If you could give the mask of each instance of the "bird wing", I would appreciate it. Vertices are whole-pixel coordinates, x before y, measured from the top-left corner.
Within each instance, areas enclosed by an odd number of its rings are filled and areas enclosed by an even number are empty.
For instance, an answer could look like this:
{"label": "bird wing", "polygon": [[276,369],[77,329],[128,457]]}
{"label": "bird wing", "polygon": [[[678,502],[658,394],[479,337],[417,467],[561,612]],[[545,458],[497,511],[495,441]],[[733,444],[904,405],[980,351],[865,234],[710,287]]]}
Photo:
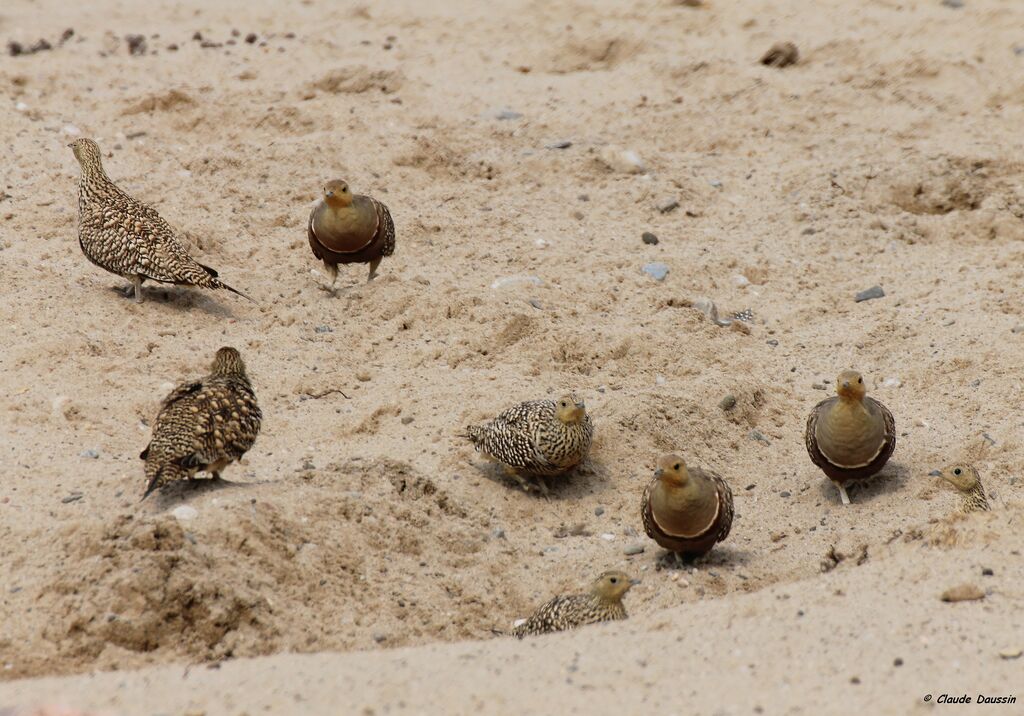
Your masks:
{"label": "bird wing", "polygon": [[373,203],[377,216],[377,234],[383,234],[383,245],[381,251],[382,256],[391,256],[394,251],[396,242],[394,224],[388,208],[382,203],[374,199]]}
{"label": "bird wing", "polygon": [[817,423],[820,413],[826,404],[836,400],[833,396],[817,403],[808,416],[805,429],[805,445],[812,462],[819,467],[823,467],[822,463],[823,455],[821,455],[817,446],[816,431]]}
{"label": "bird wing", "polygon": [[718,517],[719,531],[715,541],[721,541],[727,538],[730,532],[734,514],[733,496],[731,489],[726,481],[719,475],[711,471],[705,471],[708,476],[713,480],[718,494],[719,502],[719,519]]}

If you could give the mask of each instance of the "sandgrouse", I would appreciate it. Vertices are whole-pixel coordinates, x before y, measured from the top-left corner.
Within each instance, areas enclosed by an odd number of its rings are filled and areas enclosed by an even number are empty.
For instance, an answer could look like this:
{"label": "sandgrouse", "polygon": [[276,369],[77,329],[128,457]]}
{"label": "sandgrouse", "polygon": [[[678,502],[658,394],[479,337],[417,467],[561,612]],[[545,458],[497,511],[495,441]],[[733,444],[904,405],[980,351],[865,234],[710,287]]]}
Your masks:
{"label": "sandgrouse", "polygon": [[109,179],[102,166],[100,148],[93,139],[83,138],[69,144],[81,168],[79,187],[79,243],[84,254],[93,263],[132,282],[136,302],[143,302],[142,283],[148,279],[165,283],[197,286],[210,289],[225,289],[251,300],[248,296],[222,282],[216,270],[195,261],[187,252],[165,220],[153,209],[126,194]]}
{"label": "sandgrouse", "polygon": [[849,369],[837,377],[837,395],[817,403],[807,419],[805,434],[806,447],[811,459],[836,485],[844,505],[849,505],[850,501],[845,488],[846,483],[867,479],[880,471],[893,453],[896,442],[895,422],[891,412],[879,402],[867,396],[862,375]]}
{"label": "sandgrouse", "polygon": [[968,513],[978,511],[989,511],[990,507],[985,489],[976,468],[969,464],[956,464],[932,473],[951,484],[961,494],[961,508],[963,512]]}
{"label": "sandgrouse", "polygon": [[332,291],[338,276],[338,264],[369,263],[368,282],[374,279],[378,267],[383,258],[392,255],[395,249],[395,228],[388,207],[371,197],[352,194],[346,182],[332,179],[323,186],[323,197],[314,207],[309,217],[307,228],[308,239],[315,257],[323,261],[332,278]]}
{"label": "sandgrouse", "polygon": [[159,488],[175,480],[190,479],[199,471],[206,471],[216,480],[227,465],[241,458],[252,446],[260,430],[262,415],[241,358],[236,348],[224,347],[217,351],[209,375],[198,380],[182,383],[164,399],[154,425],[152,439],[139,456],[144,460],[147,486],[143,499]]}
{"label": "sandgrouse", "polygon": [[602,622],[626,619],[627,615],[622,599],[631,587],[638,582],[620,571],[609,571],[604,573],[594,581],[589,592],[585,594],[556,596],[535,611],[533,615],[512,630],[512,634],[521,639],[526,636],[568,630],[585,625]]}
{"label": "sandgrouse", "polygon": [[707,553],[715,544],[724,540],[729,535],[734,513],[732,492],[725,480],[715,473],[696,467],[688,467],[681,457],[671,454],[659,458],[654,477],[644,490],[641,506],[642,523],[647,534],[661,546],[683,558],[699,557]]}
{"label": "sandgrouse", "polygon": [[[538,400],[524,402],[506,410],[485,425],[467,426],[465,435],[474,445],[476,450],[504,465],[509,474],[526,490],[530,487],[524,476],[544,477],[560,475],[578,466],[588,454],[593,434],[593,425],[583,402],[572,395],[564,395],[556,400]],[[544,482],[539,482],[540,490],[546,493],[547,488]]]}

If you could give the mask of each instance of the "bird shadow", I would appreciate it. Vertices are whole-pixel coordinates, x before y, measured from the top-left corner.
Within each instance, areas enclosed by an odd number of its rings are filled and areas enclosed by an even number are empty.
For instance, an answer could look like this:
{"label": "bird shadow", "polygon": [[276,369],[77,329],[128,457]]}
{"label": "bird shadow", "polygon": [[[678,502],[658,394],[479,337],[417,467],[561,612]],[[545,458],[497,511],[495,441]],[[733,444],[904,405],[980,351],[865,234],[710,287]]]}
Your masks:
{"label": "bird shadow", "polygon": [[[890,461],[880,472],[868,479],[846,484],[846,488],[852,507],[858,503],[869,503],[875,500],[901,491],[906,488],[909,483],[912,472],[908,467],[898,462]],[[834,484],[826,478],[822,480],[819,486],[819,495],[827,503],[842,506],[842,502],[838,491]]]}
{"label": "bird shadow", "polygon": [[599,463],[588,460],[581,465],[565,474],[549,477],[538,477],[524,476],[522,484],[509,474],[500,463],[492,462],[482,462],[474,463],[474,469],[484,478],[507,489],[520,490],[529,495],[543,499],[561,501],[578,499],[591,493],[603,491],[610,482],[607,469]]}
{"label": "bird shadow", "polygon": [[755,557],[750,551],[727,546],[717,545],[709,552],[699,557],[687,557],[668,550],[661,550],[655,560],[655,570],[660,571],[683,571],[693,568],[697,569],[718,567],[727,568],[749,566]]}
{"label": "bird shadow", "polygon": [[[191,310],[195,308],[217,317],[227,319],[237,319],[234,311],[222,302],[206,294],[202,289],[155,284],[142,287],[144,300],[142,306],[148,303],[152,303],[180,311]],[[119,286],[110,286],[109,290],[124,300],[136,305],[133,292],[127,294],[125,289]]]}
{"label": "bird shadow", "polygon": [[203,478],[177,481],[165,486],[154,493],[155,502],[160,510],[165,510],[173,506],[186,503],[192,499],[208,493],[216,493],[223,490],[244,489],[254,487],[264,483],[240,482],[231,481],[223,479]]}

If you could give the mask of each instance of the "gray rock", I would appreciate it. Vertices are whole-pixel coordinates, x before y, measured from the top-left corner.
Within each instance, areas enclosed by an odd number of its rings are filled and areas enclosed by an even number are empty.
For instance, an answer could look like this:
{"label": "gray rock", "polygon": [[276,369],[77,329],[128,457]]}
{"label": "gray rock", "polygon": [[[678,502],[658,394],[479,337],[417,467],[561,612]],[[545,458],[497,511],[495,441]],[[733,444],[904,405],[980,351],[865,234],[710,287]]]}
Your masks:
{"label": "gray rock", "polygon": [[718,407],[724,411],[728,411],[733,409],[737,403],[736,398],[732,394],[728,394],[719,402]]}
{"label": "gray rock", "polygon": [[879,284],[856,294],[855,299],[856,302],[860,302],[884,297],[886,295],[883,289]]}
{"label": "gray rock", "polygon": [[942,5],[954,9],[960,9],[964,7],[964,3],[963,0],[942,0]]}
{"label": "gray rock", "polygon": [[144,36],[136,34],[125,35],[125,38],[131,55],[142,55],[146,54],[147,46],[146,40]]}
{"label": "gray rock", "polygon": [[572,142],[568,140],[560,140],[546,145],[546,149],[564,149],[568,148],[572,146]]}
{"label": "gray rock", "polygon": [[542,309],[542,305],[538,299],[534,298],[530,298],[528,301],[530,305],[536,309],[540,310]]}
{"label": "gray rock", "polygon": [[80,457],[92,459],[98,459],[99,455],[99,451],[95,449],[90,448],[82,451],[79,454]]}
{"label": "gray rock", "polygon": [[501,110],[495,114],[495,118],[502,121],[507,121],[520,119],[523,115],[508,108]]}
{"label": "gray rock", "polygon": [[1018,334],[1024,332],[1024,324],[1019,324],[1015,326],[1011,329],[1011,333]]}
{"label": "gray rock", "polygon": [[496,539],[506,539],[506,534],[503,528],[496,528],[491,532],[491,536]]}
{"label": "gray rock", "polygon": [[386,635],[379,632],[375,632],[372,636],[373,640],[377,643],[383,643],[386,639]]}
{"label": "gray rock", "polygon": [[530,275],[515,275],[500,278],[494,281],[491,285],[491,289],[499,289],[511,286],[526,284],[531,284],[537,286],[542,285],[542,281],[539,277]]}
{"label": "gray rock", "polygon": [[328,333],[333,332],[333,328],[327,325],[323,325],[317,326],[314,330],[316,334]]}
{"label": "gray rock", "polygon": [[722,188],[723,184],[720,180],[714,179],[713,180],[709,180],[709,184],[714,188],[718,189]]}
{"label": "gray rock", "polygon": [[1012,48],[1015,55],[1019,56],[1024,55],[1024,44],[1016,44]]}
{"label": "gray rock", "polygon": [[403,425],[407,425],[413,422],[414,418],[411,416],[405,416],[401,418],[401,422]]}
{"label": "gray rock", "polygon": [[791,493],[788,491],[782,491],[778,494],[783,498],[787,498],[791,496]]}
{"label": "gray rock", "polygon": [[669,268],[666,264],[659,262],[647,263],[642,267],[642,271],[653,278],[658,281],[663,281],[669,272]]}
{"label": "gray rock", "polygon": [[779,344],[778,340],[774,339],[767,339],[766,344],[772,347],[777,347]]}
{"label": "gray rock", "polygon": [[625,547],[623,551],[626,556],[631,556],[641,554],[645,551],[645,546],[640,544],[633,544]]}
{"label": "gray rock", "polygon": [[66,504],[71,503],[82,499],[85,496],[81,493],[75,492],[61,499],[61,503]]}
{"label": "gray rock", "polygon": [[594,509],[594,512],[595,516],[600,516],[604,514],[605,513],[605,509],[603,506],[599,506]]}
{"label": "gray rock", "polygon": [[644,244],[651,245],[658,245],[659,241],[658,237],[654,234],[650,232],[642,232],[642,240]]}
{"label": "gray rock", "polygon": [[749,430],[748,436],[749,438],[757,441],[770,446],[770,440],[759,431],[755,429]]}
{"label": "gray rock", "polygon": [[678,200],[674,198],[667,198],[660,201],[656,204],[656,209],[661,213],[668,213],[674,210],[680,206],[680,204]]}

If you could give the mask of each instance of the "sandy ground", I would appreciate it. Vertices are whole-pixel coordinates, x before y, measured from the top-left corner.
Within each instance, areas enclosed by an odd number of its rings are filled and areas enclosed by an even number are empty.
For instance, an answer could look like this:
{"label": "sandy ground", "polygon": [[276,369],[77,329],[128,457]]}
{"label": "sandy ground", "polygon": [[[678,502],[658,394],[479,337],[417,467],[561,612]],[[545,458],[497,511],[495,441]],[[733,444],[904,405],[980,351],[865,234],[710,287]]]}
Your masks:
{"label": "sandy ground", "polygon": [[[98,2],[9,1],[0,8],[0,40],[53,48],[0,60],[0,138],[7,153],[0,188],[0,323],[6,331],[0,351],[0,662],[0,709],[55,700],[112,714],[636,712],[639,704],[704,713],[913,713],[930,710],[922,694],[1012,694],[1021,687],[1022,631],[1019,367],[1024,357],[1022,127],[1024,120],[1024,6],[992,0],[886,2],[716,1],[695,9],[661,1],[296,3]],[[174,382],[204,373],[215,349],[227,343],[242,350],[265,414],[262,436],[223,488],[172,488],[142,504],[142,450],[160,399]],[[140,306],[117,293],[123,282],[87,263],[76,244],[76,164],[66,144],[78,135],[99,140],[111,178],[157,208],[224,280],[257,298],[258,307],[225,293],[153,286]],[[584,396],[598,431],[589,466],[557,484],[548,502],[518,490],[455,436],[514,402],[570,390]],[[729,540],[692,571],[656,570],[659,550],[642,536],[637,501],[659,453],[673,450],[726,476],[736,495],[737,519]],[[852,492],[848,509],[805,456],[803,419],[841,368],[856,367],[896,417],[900,444],[880,480]],[[338,297],[318,289],[325,276],[306,246],[305,218],[322,182],[335,176],[389,204],[398,229],[398,250],[369,286],[362,266],[343,269]],[[521,643],[494,636],[555,592],[576,590],[610,567],[644,579],[628,596],[629,622]],[[995,504],[992,515],[956,516],[958,498],[927,473],[965,455],[978,465]],[[795,41],[802,58],[787,69],[764,68],[757,59],[777,40]],[[692,304],[709,297],[723,313],[752,309],[747,327],[717,327]],[[962,582],[979,586],[985,599],[948,605],[938,595]],[[877,284],[886,297],[857,304],[854,294]],[[651,261],[668,266],[663,282],[640,270]],[[619,166],[622,151],[636,152],[644,167]],[[144,35],[142,54],[130,55],[128,34]]]}

